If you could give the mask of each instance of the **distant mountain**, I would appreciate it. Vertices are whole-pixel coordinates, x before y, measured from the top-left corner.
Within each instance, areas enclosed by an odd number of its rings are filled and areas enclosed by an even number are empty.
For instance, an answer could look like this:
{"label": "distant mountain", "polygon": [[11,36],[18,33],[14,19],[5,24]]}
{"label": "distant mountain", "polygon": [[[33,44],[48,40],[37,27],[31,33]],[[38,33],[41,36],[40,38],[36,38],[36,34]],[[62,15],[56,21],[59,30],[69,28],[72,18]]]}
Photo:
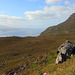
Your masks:
{"label": "distant mountain", "polygon": [[19,37],[29,36],[36,36],[40,35],[40,33],[44,30],[40,28],[14,28],[0,25],[0,37],[15,36],[21,36]]}
{"label": "distant mountain", "polygon": [[66,21],[62,23],[55,26],[50,27],[48,28],[39,35],[41,36],[46,36],[55,35],[66,34],[75,33],[75,13],[73,13]]}

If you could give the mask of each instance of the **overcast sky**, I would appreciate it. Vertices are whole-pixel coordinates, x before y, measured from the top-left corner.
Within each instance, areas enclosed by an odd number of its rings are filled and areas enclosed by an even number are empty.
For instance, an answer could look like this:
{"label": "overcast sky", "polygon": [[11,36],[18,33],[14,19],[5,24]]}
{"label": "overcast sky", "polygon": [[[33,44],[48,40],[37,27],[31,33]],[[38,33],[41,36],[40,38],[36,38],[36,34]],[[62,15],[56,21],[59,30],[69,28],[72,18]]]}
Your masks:
{"label": "overcast sky", "polygon": [[75,12],[75,0],[0,0],[0,25],[13,27],[26,28],[46,28],[50,26],[56,25],[66,20],[71,14]]}

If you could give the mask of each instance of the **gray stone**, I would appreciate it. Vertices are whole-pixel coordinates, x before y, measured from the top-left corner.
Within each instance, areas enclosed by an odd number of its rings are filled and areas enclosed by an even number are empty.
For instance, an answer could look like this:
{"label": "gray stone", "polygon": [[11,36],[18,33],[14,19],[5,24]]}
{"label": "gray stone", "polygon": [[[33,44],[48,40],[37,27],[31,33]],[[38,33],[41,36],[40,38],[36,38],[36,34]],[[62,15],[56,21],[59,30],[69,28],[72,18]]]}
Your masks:
{"label": "gray stone", "polygon": [[61,45],[58,49],[57,55],[58,53],[56,60],[56,64],[60,63],[64,61],[66,61],[66,59],[70,58],[71,55],[75,54],[75,44],[74,44],[67,40],[66,42]]}
{"label": "gray stone", "polygon": [[48,75],[48,73],[44,73],[43,75]]}
{"label": "gray stone", "polygon": [[58,53],[58,55],[56,59],[56,64],[59,64],[57,63],[62,62],[62,58],[61,53]]}
{"label": "gray stone", "polygon": [[4,72],[2,75],[6,75]]}

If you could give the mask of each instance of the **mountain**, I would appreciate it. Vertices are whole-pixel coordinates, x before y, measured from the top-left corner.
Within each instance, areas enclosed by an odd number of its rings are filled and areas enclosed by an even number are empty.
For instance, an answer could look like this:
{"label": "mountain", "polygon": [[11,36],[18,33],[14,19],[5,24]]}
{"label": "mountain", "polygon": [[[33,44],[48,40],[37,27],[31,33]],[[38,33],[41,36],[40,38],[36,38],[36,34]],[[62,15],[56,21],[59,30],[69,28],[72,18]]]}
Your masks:
{"label": "mountain", "polygon": [[73,13],[66,21],[62,23],[55,26],[50,27],[48,28],[39,35],[41,36],[46,36],[55,35],[66,34],[75,33],[75,13]]}

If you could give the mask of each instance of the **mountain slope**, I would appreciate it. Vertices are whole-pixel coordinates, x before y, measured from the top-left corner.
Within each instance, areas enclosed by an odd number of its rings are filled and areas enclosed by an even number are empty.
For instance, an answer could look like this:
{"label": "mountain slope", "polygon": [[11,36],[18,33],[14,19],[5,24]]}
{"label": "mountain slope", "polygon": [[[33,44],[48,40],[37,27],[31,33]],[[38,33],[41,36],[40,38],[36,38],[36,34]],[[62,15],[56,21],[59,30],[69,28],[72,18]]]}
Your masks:
{"label": "mountain slope", "polygon": [[39,35],[42,36],[48,36],[53,35],[66,34],[75,33],[75,13],[73,13],[66,21],[62,23],[57,25],[58,26],[53,26],[48,28],[43,32]]}

